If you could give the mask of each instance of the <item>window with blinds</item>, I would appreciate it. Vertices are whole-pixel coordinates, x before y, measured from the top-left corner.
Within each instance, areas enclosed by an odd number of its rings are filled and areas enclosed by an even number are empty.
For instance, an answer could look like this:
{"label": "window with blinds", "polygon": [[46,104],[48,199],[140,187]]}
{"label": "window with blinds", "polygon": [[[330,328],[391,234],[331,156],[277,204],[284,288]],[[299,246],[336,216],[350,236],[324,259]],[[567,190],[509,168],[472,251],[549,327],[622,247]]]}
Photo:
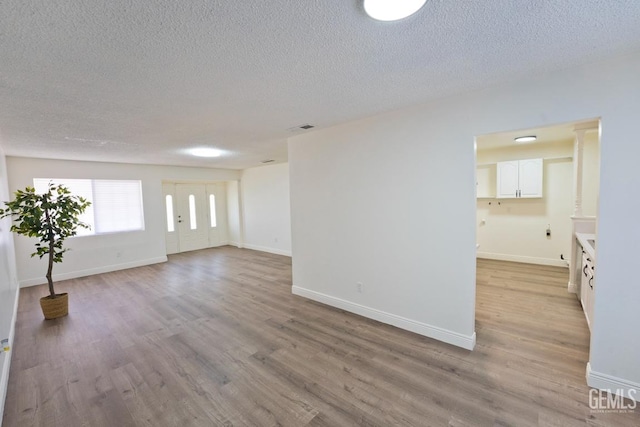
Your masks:
{"label": "window with blinds", "polygon": [[69,189],[73,195],[80,196],[91,202],[91,206],[87,209],[80,219],[91,226],[91,229],[78,228],[78,235],[89,235],[144,230],[143,197],[142,199],[141,180],[107,180],[34,178],[34,187],[37,193],[41,193],[46,191],[50,182],[63,185]]}

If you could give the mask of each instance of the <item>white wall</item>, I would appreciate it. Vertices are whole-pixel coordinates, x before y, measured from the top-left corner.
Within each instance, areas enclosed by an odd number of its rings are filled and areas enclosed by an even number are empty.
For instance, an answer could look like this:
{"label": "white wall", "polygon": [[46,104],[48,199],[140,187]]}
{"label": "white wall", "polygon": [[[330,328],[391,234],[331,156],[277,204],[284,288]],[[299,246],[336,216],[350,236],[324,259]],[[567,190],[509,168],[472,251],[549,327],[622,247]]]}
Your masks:
{"label": "white wall", "polygon": [[244,247],[278,254],[291,256],[291,224],[289,192],[289,165],[286,163],[247,169],[242,172],[241,187],[241,195],[242,215],[244,230]]}
{"label": "white wall", "polygon": [[[7,162],[10,187],[12,191],[33,185],[33,178],[137,179],[142,181],[145,223],[145,231],[77,237],[68,240],[68,246],[71,250],[65,254],[64,262],[54,266],[54,280],[58,280],[160,262],[166,261],[165,237],[164,200],[162,194],[162,181],[215,181],[238,180],[239,171],[215,169],[73,161],[50,160],[8,157]],[[33,241],[23,236],[15,236],[15,243],[18,279],[21,286],[26,286],[45,283],[46,261],[29,257],[33,250]]]}
{"label": "white wall", "polygon": [[[543,198],[525,199],[477,199],[477,227],[478,257],[567,267],[567,262],[560,259],[561,253],[567,261],[570,255],[572,226],[570,217],[573,213],[573,163],[571,157],[573,153],[573,141],[567,141],[549,144],[535,144],[497,149],[483,150],[478,144],[477,159],[478,164],[490,163],[494,168],[496,162],[532,158],[554,159],[543,161]],[[551,226],[551,236],[546,236],[546,228]]]}
{"label": "white wall", "polygon": [[[475,194],[473,136],[511,130],[524,129],[602,117],[601,172],[594,324],[592,332],[589,383],[601,387],[613,384],[640,388],[640,309],[640,289],[636,265],[640,246],[640,197],[631,197],[640,186],[637,162],[640,152],[636,126],[640,102],[640,54],[548,74],[522,81],[293,137],[289,144],[293,245],[293,292],[467,347],[473,346],[475,307]],[[358,280],[364,285],[362,294],[356,291]]]}
{"label": "white wall", "polygon": [[[10,338],[10,345],[13,345],[13,339],[18,299],[18,289],[16,275],[13,240],[10,230],[11,221],[8,217],[0,221],[0,340]],[[0,346],[0,425],[2,421],[2,417],[8,382],[10,363],[10,352],[5,354]],[[9,191],[5,157],[0,146],[0,202],[8,201],[11,197]],[[4,203],[1,204],[4,209]]]}

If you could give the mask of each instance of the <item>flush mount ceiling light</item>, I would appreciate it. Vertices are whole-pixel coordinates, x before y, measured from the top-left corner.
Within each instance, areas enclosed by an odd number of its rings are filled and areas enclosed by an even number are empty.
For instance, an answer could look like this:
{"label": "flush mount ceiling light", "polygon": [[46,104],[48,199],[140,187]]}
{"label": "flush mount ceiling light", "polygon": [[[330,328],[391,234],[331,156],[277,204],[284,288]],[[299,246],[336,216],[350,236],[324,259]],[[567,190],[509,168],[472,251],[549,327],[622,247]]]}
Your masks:
{"label": "flush mount ceiling light", "polygon": [[219,157],[223,154],[222,153],[221,151],[216,149],[204,147],[200,147],[198,148],[193,148],[188,150],[188,153],[194,156],[201,157],[209,157],[207,158]]}
{"label": "flush mount ceiling light", "polygon": [[367,14],[374,19],[382,21],[393,21],[405,18],[417,12],[426,2],[426,0],[364,0],[364,8]]}
{"label": "flush mount ceiling light", "polygon": [[534,135],[529,135],[531,136],[523,136],[517,137],[513,140],[517,143],[526,143],[535,141],[538,138]]}

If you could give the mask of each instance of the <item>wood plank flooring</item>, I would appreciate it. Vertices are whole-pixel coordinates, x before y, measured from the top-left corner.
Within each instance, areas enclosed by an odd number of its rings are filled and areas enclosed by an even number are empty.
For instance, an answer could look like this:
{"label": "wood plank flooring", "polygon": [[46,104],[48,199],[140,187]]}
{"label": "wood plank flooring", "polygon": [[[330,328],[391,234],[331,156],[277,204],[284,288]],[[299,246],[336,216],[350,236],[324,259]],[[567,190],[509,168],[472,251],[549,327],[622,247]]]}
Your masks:
{"label": "wood plank flooring", "polygon": [[17,331],[3,426],[350,426],[355,425],[378,426],[403,425],[422,426],[640,426],[640,408],[628,414],[590,413],[585,375],[590,337],[577,299],[566,292],[567,269],[479,260],[477,280],[477,345],[473,353],[291,295],[290,258],[247,250],[225,247],[170,256],[167,263],[60,282],[57,290],[70,293],[70,316],[54,321],[43,322],[37,299],[46,293],[44,286],[21,290]]}

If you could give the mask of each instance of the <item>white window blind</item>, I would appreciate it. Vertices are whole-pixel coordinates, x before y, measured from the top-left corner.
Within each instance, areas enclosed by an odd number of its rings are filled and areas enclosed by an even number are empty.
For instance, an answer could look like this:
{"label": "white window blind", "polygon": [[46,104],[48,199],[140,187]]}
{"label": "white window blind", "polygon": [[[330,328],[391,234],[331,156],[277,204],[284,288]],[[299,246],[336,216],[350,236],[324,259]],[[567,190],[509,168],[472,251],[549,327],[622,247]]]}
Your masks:
{"label": "white window blind", "polygon": [[87,209],[80,219],[91,226],[91,230],[78,228],[78,235],[85,235],[144,230],[144,221],[141,184],[140,180],[107,180],[35,178],[34,187],[38,193],[46,192],[49,182],[63,185],[69,189],[73,195],[80,196],[91,202],[91,206]]}

